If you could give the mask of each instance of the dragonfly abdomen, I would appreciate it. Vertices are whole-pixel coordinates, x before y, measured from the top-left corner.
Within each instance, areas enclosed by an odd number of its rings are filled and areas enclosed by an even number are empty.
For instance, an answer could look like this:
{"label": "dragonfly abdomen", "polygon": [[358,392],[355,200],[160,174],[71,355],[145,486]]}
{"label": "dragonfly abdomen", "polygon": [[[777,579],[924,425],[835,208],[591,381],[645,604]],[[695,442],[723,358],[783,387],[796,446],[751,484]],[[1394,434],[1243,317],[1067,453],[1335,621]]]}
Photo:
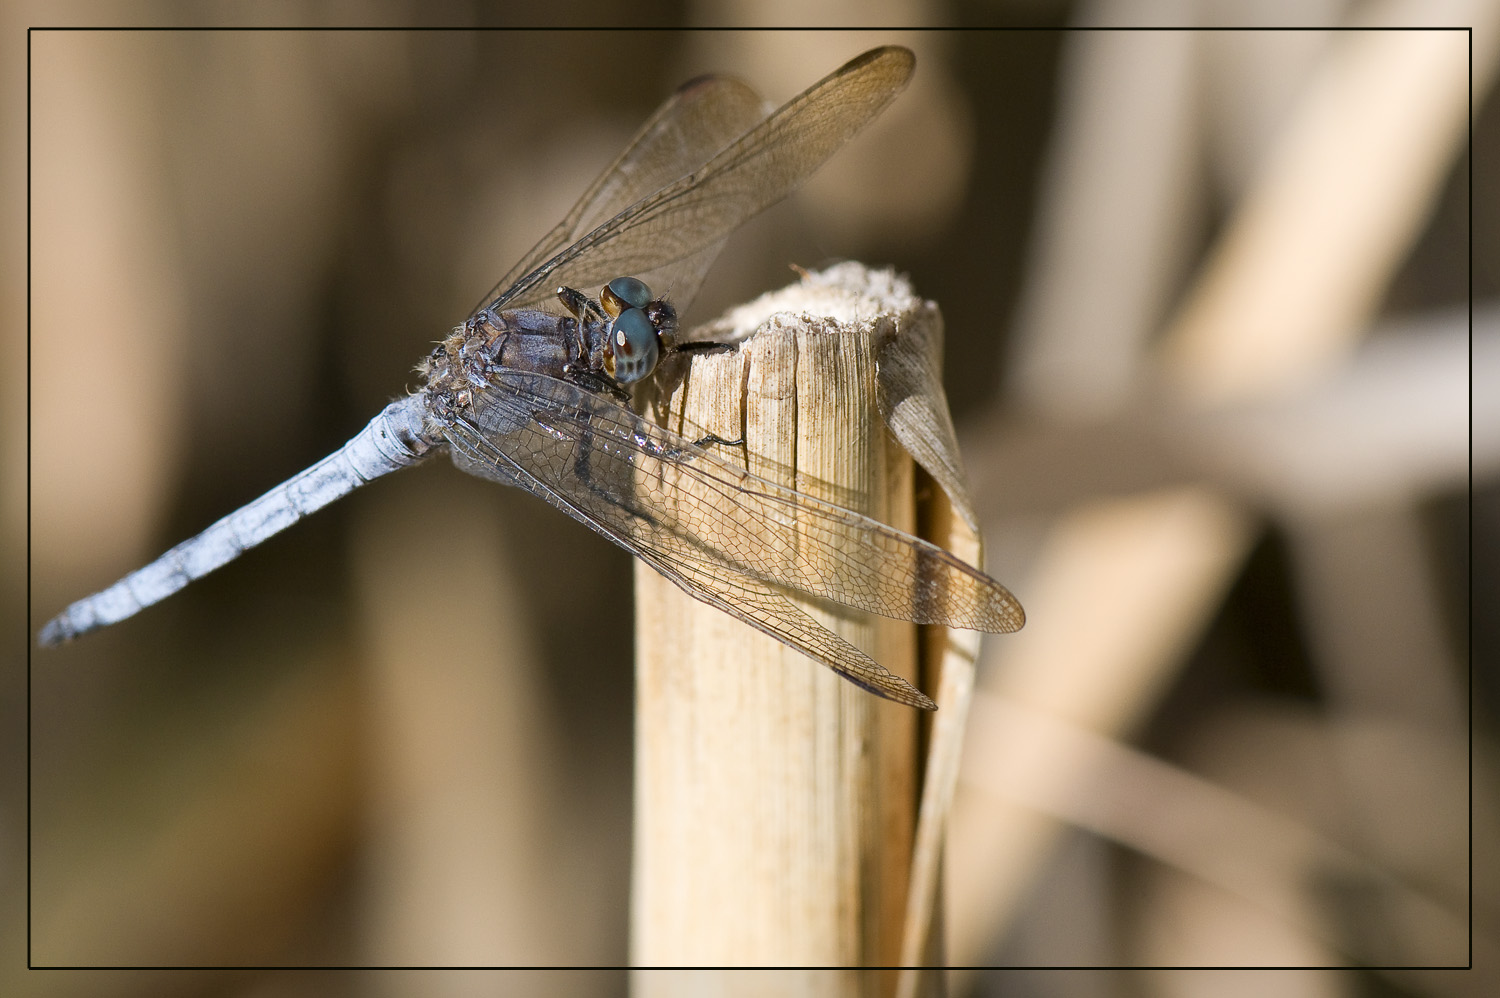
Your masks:
{"label": "dragonfly abdomen", "polygon": [[311,513],[373,479],[421,460],[435,444],[428,430],[425,398],[416,394],[391,403],[343,447],[144,566],[100,592],[74,603],[45,626],[38,637],[42,645],[55,645],[129,617],[186,586]]}

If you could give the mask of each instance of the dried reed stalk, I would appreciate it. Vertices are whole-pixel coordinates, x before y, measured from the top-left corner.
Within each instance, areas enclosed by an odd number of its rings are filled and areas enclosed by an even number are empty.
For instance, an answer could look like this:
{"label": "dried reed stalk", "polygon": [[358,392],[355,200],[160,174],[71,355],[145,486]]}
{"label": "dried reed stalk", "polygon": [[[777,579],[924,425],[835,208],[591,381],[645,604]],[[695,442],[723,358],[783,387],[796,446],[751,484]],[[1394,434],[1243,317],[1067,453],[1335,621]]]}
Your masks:
{"label": "dried reed stalk", "polygon": [[[636,795],[631,958],[635,965],[892,965],[898,960],[916,809],[919,711],[875,698],[792,649],[689,597],[649,569],[638,565]],[[698,357],[668,406],[673,427],[682,420],[727,439],[745,436],[745,449],[728,449],[754,473],[854,508],[903,530],[914,528],[912,461],[889,434],[875,404],[877,345],[869,323],[815,319],[819,303],[809,300],[798,316],[783,312],[749,322],[756,333],[731,352]],[[886,666],[916,683],[917,629],[908,623],[801,603],[807,612]],[[890,974],[851,971],[798,978],[810,993],[888,993],[895,981]],[[637,975],[636,991],[658,995],[678,986],[670,975]]]}

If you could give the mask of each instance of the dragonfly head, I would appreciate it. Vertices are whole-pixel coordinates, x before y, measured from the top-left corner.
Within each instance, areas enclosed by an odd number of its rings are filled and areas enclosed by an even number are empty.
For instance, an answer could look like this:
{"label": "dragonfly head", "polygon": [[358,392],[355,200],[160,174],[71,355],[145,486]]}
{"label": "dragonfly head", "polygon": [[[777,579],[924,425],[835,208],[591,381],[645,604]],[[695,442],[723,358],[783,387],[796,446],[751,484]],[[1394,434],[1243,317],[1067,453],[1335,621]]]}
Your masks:
{"label": "dragonfly head", "polygon": [[674,307],[663,298],[652,299],[649,286],[634,278],[617,278],[604,287],[599,303],[612,318],[604,352],[605,372],[622,384],[633,384],[651,376],[663,354],[671,350],[676,343],[677,315]]}

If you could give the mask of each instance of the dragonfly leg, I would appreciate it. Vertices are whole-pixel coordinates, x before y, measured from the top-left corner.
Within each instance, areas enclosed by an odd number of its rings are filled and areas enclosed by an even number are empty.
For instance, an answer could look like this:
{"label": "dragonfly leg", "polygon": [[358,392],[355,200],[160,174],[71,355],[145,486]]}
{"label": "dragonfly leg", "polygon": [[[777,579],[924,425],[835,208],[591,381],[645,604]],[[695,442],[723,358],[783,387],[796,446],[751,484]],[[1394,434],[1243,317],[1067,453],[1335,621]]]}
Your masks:
{"label": "dragonfly leg", "polygon": [[575,345],[576,356],[586,361],[589,359],[586,330],[594,325],[610,323],[610,318],[599,303],[582,292],[568,286],[560,286],[555,293],[559,301],[577,320],[575,327]]}
{"label": "dragonfly leg", "polygon": [[595,394],[604,394],[627,406],[631,401],[631,395],[610,378],[602,372],[579,364],[565,365],[564,372],[566,379]]}
{"label": "dragonfly leg", "polygon": [[737,344],[732,344],[709,341],[695,341],[678,344],[673,350],[680,352],[705,355],[726,352],[737,348]]}
{"label": "dragonfly leg", "polygon": [[560,286],[555,293],[560,303],[581,323],[592,320],[608,322],[608,317],[599,304],[582,292],[567,286]]}
{"label": "dragonfly leg", "polygon": [[734,448],[746,446],[746,441],[743,435],[733,439],[726,439],[712,432],[694,441],[695,446],[704,447],[713,444]]}

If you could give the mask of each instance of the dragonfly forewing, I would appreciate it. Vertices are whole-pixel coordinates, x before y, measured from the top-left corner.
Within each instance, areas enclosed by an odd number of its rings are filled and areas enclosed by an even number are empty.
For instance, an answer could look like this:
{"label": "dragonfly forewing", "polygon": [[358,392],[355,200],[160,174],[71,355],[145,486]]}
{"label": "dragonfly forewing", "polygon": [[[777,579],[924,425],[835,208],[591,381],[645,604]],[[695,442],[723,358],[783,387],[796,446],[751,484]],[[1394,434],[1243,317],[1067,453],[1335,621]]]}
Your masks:
{"label": "dragonfly forewing", "polygon": [[[591,230],[615,217],[621,211],[698,169],[729,144],[746,133],[765,117],[766,110],[760,97],[746,84],[728,77],[704,76],[683,85],[654,112],[619,156],[590,187],[562,220],[510,269],[482,299],[479,308],[521,308],[550,303],[554,285],[588,286],[566,266],[550,271],[547,282],[531,281],[527,292],[520,290],[523,280]],[[688,278],[665,274],[662,289],[684,303],[697,287],[685,287]],[[702,255],[711,257],[717,254],[714,247],[707,247]]]}
{"label": "dragonfly forewing", "polygon": [[573,287],[595,287],[623,274],[648,275],[677,263],[687,272],[674,292],[679,310],[685,310],[696,282],[725,238],[748,219],[786,196],[896,98],[911,76],[915,58],[908,49],[892,46],[868,51],[804,91],[690,173],[631,204],[519,278],[487,306],[492,309],[521,307],[546,300],[559,283]]}

